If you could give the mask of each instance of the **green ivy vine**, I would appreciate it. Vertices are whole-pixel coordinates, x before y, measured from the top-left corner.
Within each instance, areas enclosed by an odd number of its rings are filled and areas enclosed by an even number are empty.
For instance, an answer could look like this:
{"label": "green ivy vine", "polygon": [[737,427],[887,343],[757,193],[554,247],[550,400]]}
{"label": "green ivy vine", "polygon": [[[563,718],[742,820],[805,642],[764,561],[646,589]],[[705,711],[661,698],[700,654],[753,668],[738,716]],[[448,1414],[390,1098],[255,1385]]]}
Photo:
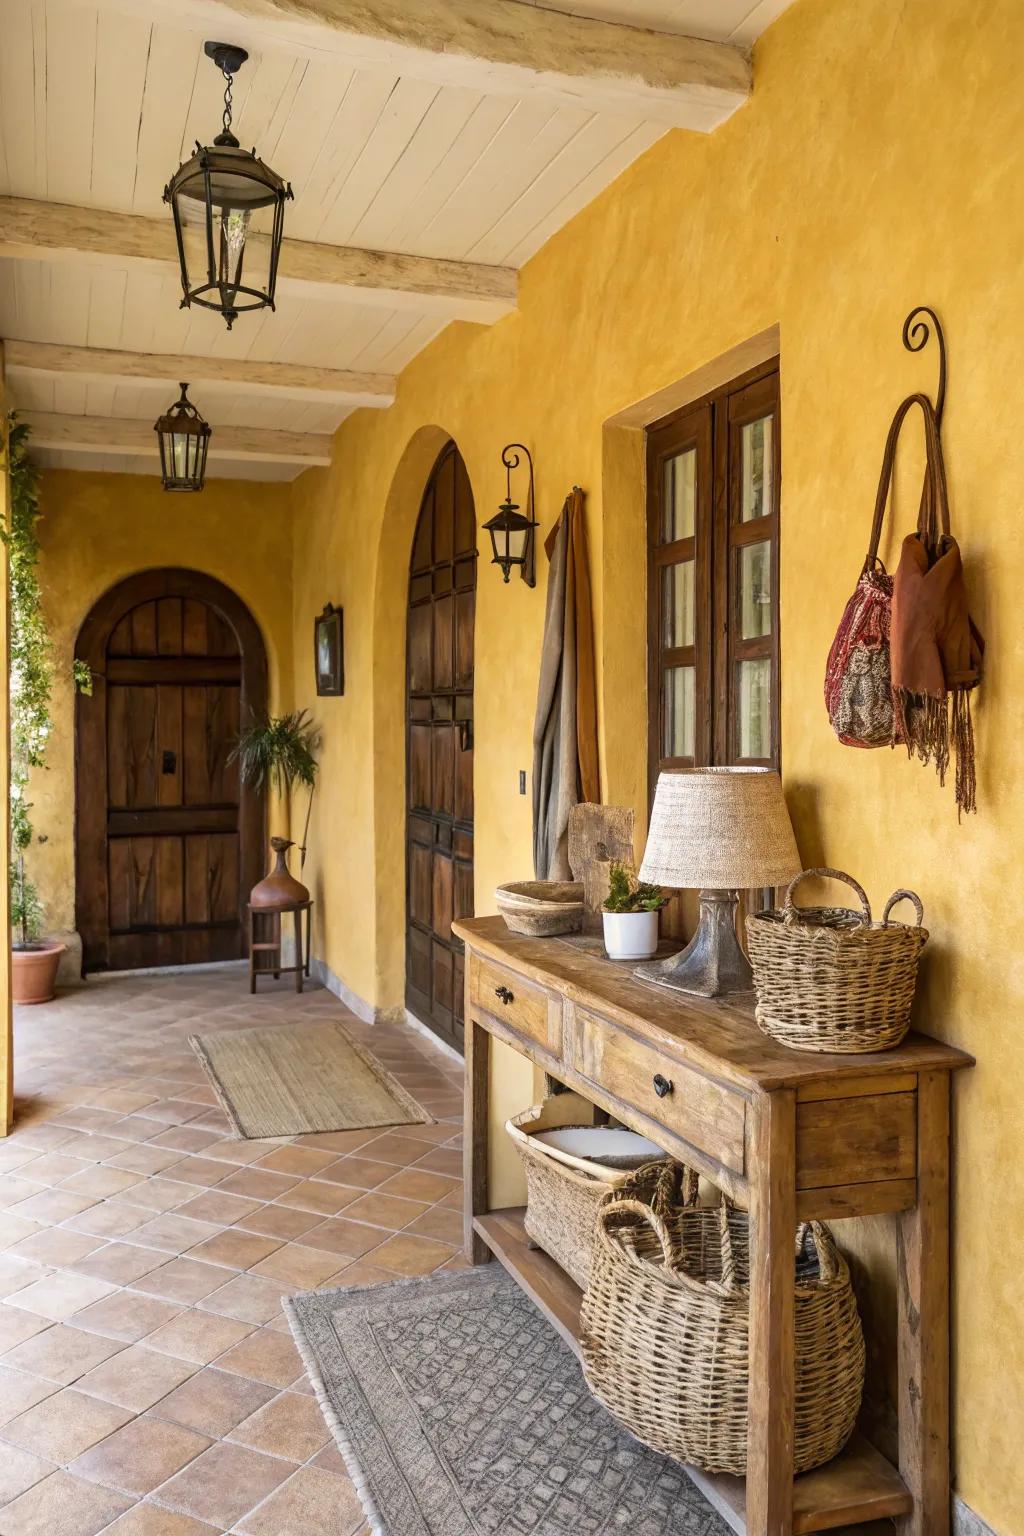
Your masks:
{"label": "green ivy vine", "polygon": [[11,835],[14,856],[11,869],[11,919],[23,947],[39,937],[43,913],[37,890],[25,872],[25,854],[35,838],[27,792],[31,770],[45,767],[46,751],[53,724],[49,709],[54,671],[51,648],[43,612],[38,570],[39,475],[28,457],[29,428],[12,413],[7,418],[7,446],[10,487],[10,514],[8,526],[0,532],[8,551],[10,623],[10,678],[11,752],[10,795]]}

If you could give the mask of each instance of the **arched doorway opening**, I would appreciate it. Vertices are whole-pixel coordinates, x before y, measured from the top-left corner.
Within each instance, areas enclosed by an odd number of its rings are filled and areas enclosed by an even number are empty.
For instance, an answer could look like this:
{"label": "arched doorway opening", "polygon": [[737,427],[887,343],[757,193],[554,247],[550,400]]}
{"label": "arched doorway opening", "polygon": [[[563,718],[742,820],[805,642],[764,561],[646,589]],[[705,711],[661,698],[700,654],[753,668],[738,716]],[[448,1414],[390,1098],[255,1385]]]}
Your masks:
{"label": "arched doorway opening", "polygon": [[76,699],[76,916],[86,971],[197,963],[240,958],[246,953],[245,906],[250,888],[264,872],[264,797],[240,783],[237,765],[228,760],[241,720],[267,709],[267,664],[263,640],[254,618],[240,598],[221,582],[193,570],[167,568],[142,572],[117,584],[96,603],[80,630],[75,654],[93,670],[93,692]]}
{"label": "arched doorway opening", "polygon": [[463,948],[451,933],[452,921],[473,913],[473,694],[476,567],[476,520],[467,469],[454,443],[448,442],[435,463],[422,498],[409,566],[406,686],[407,813],[406,818],[406,1007],[448,1044],[463,1050]]}

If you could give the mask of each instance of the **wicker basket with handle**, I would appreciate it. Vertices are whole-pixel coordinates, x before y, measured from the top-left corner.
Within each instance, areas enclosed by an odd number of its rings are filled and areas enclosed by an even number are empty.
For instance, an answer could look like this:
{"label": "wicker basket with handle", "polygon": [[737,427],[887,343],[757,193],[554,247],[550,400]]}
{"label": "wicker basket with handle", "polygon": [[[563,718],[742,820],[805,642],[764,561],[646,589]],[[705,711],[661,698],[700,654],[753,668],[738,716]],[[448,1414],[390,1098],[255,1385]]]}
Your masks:
{"label": "wicker basket with handle", "polygon": [[593,1107],[576,1094],[557,1094],[506,1122],[506,1129],[522,1159],[527,1185],[527,1205],[524,1225],[529,1239],[553,1258],[583,1290],[589,1281],[598,1207],[608,1191],[624,1183],[636,1166],[635,1158],[624,1167],[574,1157],[559,1149],[548,1147],[536,1139],[537,1133],[551,1128],[585,1127]]}
{"label": "wicker basket with handle", "polygon": [[[746,1472],[749,1362],[748,1216],[725,1201],[718,1207],[698,1206],[693,1175],[672,1165],[645,1169],[605,1197],[599,1212],[590,1286],[583,1300],[581,1342],[586,1379],[596,1396],[635,1437],[657,1451],[706,1470],[741,1475]],[[847,1265],[825,1225],[810,1222],[797,1229],[795,1245],[795,1468],[798,1473],[825,1463],[838,1453],[852,1432],[860,1405],[864,1374],[864,1341]]]}
{"label": "wicker basket with handle", "polygon": [[[887,1050],[899,1045],[909,1028],[920,954],[928,938],[919,897],[912,890],[896,890],[886,904],[881,922],[873,922],[868,897],[851,875],[825,867],[804,871],[790,883],[782,909],[749,915],[746,920],[747,941],[757,997],[755,1016],[762,1031],[788,1046],[803,1051],[857,1054]],[[814,875],[850,884],[859,898],[860,910],[828,907],[796,908],[793,898],[798,882]],[[902,900],[910,900],[917,914],[917,927],[890,921],[891,910]]]}

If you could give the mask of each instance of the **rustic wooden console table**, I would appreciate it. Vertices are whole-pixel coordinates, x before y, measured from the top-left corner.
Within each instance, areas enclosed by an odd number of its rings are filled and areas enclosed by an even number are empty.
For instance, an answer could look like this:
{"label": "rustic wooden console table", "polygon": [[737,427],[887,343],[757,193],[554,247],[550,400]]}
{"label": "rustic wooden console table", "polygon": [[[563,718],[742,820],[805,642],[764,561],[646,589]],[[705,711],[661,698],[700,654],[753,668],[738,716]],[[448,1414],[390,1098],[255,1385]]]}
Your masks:
{"label": "rustic wooden console table", "polygon": [[[972,1057],[934,1039],[914,1033],[896,1050],[865,1057],[793,1053],[764,1036],[754,1022],[751,996],[715,1002],[684,1000],[633,977],[629,968],[605,959],[599,940],[519,938],[497,917],[455,923],[454,932],[466,944],[466,1248],[474,1264],[496,1255],[577,1353],[581,1291],[550,1258],[527,1244],[521,1210],[488,1208],[489,1041],[492,1036],[514,1047],[547,1073],[697,1168],[750,1213],[751,1293],[748,1473],[746,1480],[691,1471],[694,1480],[735,1531],[757,1536],[786,1536],[895,1517],[903,1536],[947,1536],[949,1529],[949,1128],[951,1071],[972,1064]],[[899,1469],[858,1436],[830,1465],[793,1479],[793,1236],[798,1221],[898,1212]]]}

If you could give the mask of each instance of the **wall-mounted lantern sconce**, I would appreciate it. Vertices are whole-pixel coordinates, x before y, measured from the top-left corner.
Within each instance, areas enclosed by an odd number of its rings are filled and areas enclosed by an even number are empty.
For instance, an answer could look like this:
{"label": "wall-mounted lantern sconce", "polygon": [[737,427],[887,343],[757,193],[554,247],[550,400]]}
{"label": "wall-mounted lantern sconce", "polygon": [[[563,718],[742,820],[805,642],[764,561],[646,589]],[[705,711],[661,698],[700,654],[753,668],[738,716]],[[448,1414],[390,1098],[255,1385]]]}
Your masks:
{"label": "wall-mounted lantern sconce", "polygon": [[[534,477],[532,456],[523,444],[511,443],[502,450],[502,463],[506,470],[507,482],[506,499],[500,506],[497,514],[484,525],[490,535],[494,553],[492,561],[502,568],[504,582],[508,584],[512,568],[518,568],[521,577],[529,587],[535,587],[535,531],[537,524],[534,514]],[[524,515],[512,500],[511,483],[511,471],[519,467],[521,454],[526,456],[529,472],[529,478],[526,505],[528,515]]]}
{"label": "wall-mounted lantern sconce", "polygon": [[181,396],[154,425],[159,441],[163,489],[173,491],[201,491],[204,486],[208,444],[213,431],[193,403],[187,399],[187,383],[180,383]]}
{"label": "wall-mounted lantern sconce", "polygon": [[[170,204],[174,220],[183,293],[182,308],[194,304],[220,312],[230,330],[239,313],[268,307],[273,311],[285,204],[293,196],[290,185],[251,151],[243,150],[232,130],[232,79],[249,56],[243,48],[207,41],[204,50],[226,79],[222,130],[208,147],[197,143],[195,154],[174,173],[164,191],[164,201]],[[250,219],[261,210],[267,210],[265,239],[251,239]],[[190,223],[203,238],[193,243],[186,231]]]}

